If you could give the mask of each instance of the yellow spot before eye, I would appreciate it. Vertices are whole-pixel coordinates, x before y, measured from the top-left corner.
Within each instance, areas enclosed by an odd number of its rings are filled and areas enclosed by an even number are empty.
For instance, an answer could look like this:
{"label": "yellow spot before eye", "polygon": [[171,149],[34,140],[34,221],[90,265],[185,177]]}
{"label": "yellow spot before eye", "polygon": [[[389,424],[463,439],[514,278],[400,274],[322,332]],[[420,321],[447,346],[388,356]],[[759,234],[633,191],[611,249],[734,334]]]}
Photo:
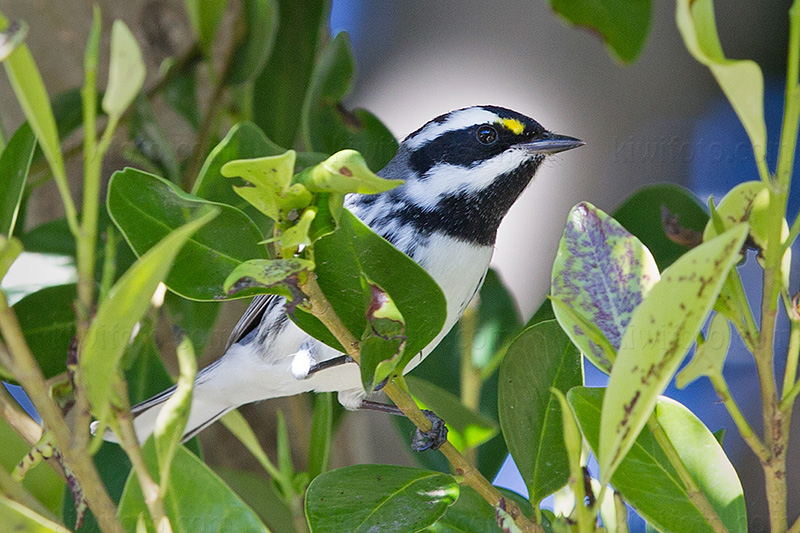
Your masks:
{"label": "yellow spot before eye", "polygon": [[519,120],[510,118],[504,118],[500,120],[504,126],[515,134],[517,135],[521,134],[524,130],[524,126]]}

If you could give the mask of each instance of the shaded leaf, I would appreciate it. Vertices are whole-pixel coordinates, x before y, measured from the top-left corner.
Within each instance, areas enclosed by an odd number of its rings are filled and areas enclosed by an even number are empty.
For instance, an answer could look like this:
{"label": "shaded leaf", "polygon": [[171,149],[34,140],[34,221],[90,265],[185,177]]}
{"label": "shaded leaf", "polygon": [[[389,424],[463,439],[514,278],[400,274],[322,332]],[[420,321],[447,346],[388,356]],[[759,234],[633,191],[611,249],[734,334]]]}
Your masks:
{"label": "shaded leaf", "polygon": [[[203,462],[181,445],[174,457],[170,474],[172,486],[166,491],[164,506],[171,523],[173,531],[177,533],[195,533],[229,531],[269,532],[255,513],[212,471]],[[133,529],[136,525],[139,514],[149,515],[136,474],[130,473],[119,506],[118,516],[126,530]],[[142,448],[149,472],[157,472],[157,459],[152,439]],[[185,490],[189,487],[201,487],[203,490]],[[151,524],[149,520],[148,531],[152,531]],[[154,476],[157,482],[160,477]]]}
{"label": "shaded leaf", "polygon": [[404,351],[407,339],[405,332],[404,318],[391,298],[382,288],[368,279],[364,280],[368,288],[369,300],[366,312],[367,326],[359,344],[360,356],[359,364],[362,383],[364,390],[374,390],[381,382],[392,374]]}
{"label": "shaded leaf", "polygon": [[38,514],[24,506],[1,495],[0,496],[0,522],[7,531],[38,533],[69,533],[68,529]]}
{"label": "shaded leaf", "polygon": [[413,468],[388,465],[358,465],[334,470],[323,474],[311,482],[306,494],[306,514],[312,533],[340,533],[344,531],[352,533],[364,533],[373,531],[405,533],[418,530],[435,523],[456,500],[459,494],[459,486],[450,475]]}
{"label": "shaded leaf", "polygon": [[101,304],[85,338],[81,350],[80,366],[93,414],[103,423],[109,415],[110,402],[114,402],[114,386],[120,378],[118,372],[118,365],[135,325],[150,306],[151,298],[158,285],[167,275],[177,254],[190,236],[219,213],[218,209],[210,209],[191,221],[171,232],[148,251],[114,284],[107,297]]}
{"label": "shaded leaf", "polygon": [[259,259],[247,261],[237,266],[226,279],[223,285],[226,294],[239,297],[250,296],[257,294],[277,294],[283,296],[296,305],[303,296],[299,293],[299,284],[303,282],[308,272],[314,268],[314,264],[310,261],[297,258],[269,260]]}
{"label": "shaded leaf", "polygon": [[462,486],[458,499],[436,523],[421,531],[427,533],[503,533],[497,523],[494,508],[473,489],[468,486]]}
{"label": "shaded leaf", "polygon": [[256,475],[249,471],[237,470],[220,466],[214,464],[214,471],[247,505],[255,511],[272,533],[297,533],[293,521],[292,510],[276,492],[274,483],[265,477]]}
{"label": "shaded leaf", "polygon": [[500,369],[498,402],[500,423],[509,450],[527,486],[530,501],[536,504],[543,498],[565,485],[569,476],[569,464],[563,438],[562,418],[557,398],[551,392],[552,387],[566,393],[570,388],[584,384],[580,352],[575,348],[556,322],[551,320],[539,323],[523,331],[509,347]]}
{"label": "shaded leaf", "polygon": [[657,184],[644,187],[638,190],[625,200],[613,213],[613,217],[631,233],[641,240],[653,255],[660,270],[663,271],[679,257],[688,251],[688,247],[673,241],[668,237],[663,224],[663,209],[685,231],[699,236],[709,219],[704,206],[691,191],[675,184]]}
{"label": "shaded leaf", "polygon": [[216,339],[214,327],[221,308],[221,302],[200,302],[183,298],[170,291],[165,296],[165,304],[171,323],[178,326],[190,339],[198,356],[202,356],[207,343],[212,339]]}
{"label": "shaded leaf", "polygon": [[178,255],[175,264],[165,282],[172,291],[186,298],[203,301],[213,301],[225,296],[222,283],[234,268],[250,258],[267,256],[264,247],[258,244],[263,237],[253,222],[242,212],[227,205],[214,203],[183,192],[175,185],[158,177],[135,169],[127,168],[112,175],[109,185],[107,202],[109,214],[135,252],[141,256],[171,231],[187,223],[198,211],[212,206],[221,212],[215,220],[192,236]]}
{"label": "shaded leaf", "polygon": [[[667,531],[711,532],[712,528],[692,502],[678,475],[661,449],[649,428],[645,427],[636,439],[629,452],[611,477],[611,483],[642,516],[660,530]],[[705,495],[730,532],[747,532],[746,513],[741,485],[733,467],[715,438],[696,416],[683,406],[665,397],[659,397],[656,403],[655,415],[694,480]],[[597,453],[601,428],[600,413],[604,389],[578,387],[571,390],[567,396],[585,437],[592,449]]]}
{"label": "shaded leaf", "polygon": [[216,33],[218,27],[222,19],[227,4],[227,0],[185,0],[186,11],[193,30],[200,44],[206,55],[210,55],[212,46]]}
{"label": "shaded leaf", "polygon": [[251,81],[257,77],[263,68],[269,56],[277,33],[278,15],[278,7],[275,0],[243,0],[243,18],[245,25],[244,34],[238,44],[231,61],[231,66],[225,81],[230,84],[239,84]]}
{"label": "shaded leaf", "polygon": [[[615,349],[619,348],[621,339],[635,309],[659,278],[658,268],[648,249],[615,220],[589,203],[581,202],[571,210],[559,247],[552,271],[551,295],[595,325]],[[560,306],[554,306],[555,316],[574,344],[599,368],[609,372],[613,361],[608,360],[605,350],[591,339],[578,322]]]}
{"label": "shaded leaf", "polygon": [[610,377],[602,412],[599,459],[602,481],[607,481],[649,418],[658,396],[663,392],[698,333],[716,300],[728,274],[740,257],[740,251],[748,230],[747,225],[742,224],[688,252],[663,273],[662,278],[651,290],[648,296],[636,310],[624,335]]}
{"label": "shaded leaf", "polygon": [[297,138],[304,98],[306,94],[317,53],[318,43],[326,31],[327,2],[323,0],[278,0],[279,8],[278,31],[273,50],[264,68],[255,80],[253,91],[253,119],[269,137],[282,146],[293,147]]}
{"label": "shaded leaf", "polygon": [[[164,100],[197,131],[200,125],[200,116],[197,95],[196,68],[183,68],[175,73],[164,88]],[[173,59],[165,60],[166,67],[163,76],[169,76],[171,69],[178,68]],[[224,3],[224,0],[211,0],[207,3]],[[196,0],[201,4],[205,0]]]}
{"label": "shaded leaf", "polygon": [[340,32],[330,41],[315,67],[303,106],[301,128],[303,140],[307,148],[313,151],[331,154],[347,148],[356,150],[362,154],[370,168],[379,169],[383,168],[395,154],[398,146],[397,141],[391,133],[374,115],[363,109],[348,111],[341,104],[342,99],[350,92],[355,66],[352,49],[346,32]]}
{"label": "shaded leaf", "polygon": [[406,376],[406,381],[415,399],[422,404],[421,408],[429,409],[445,420],[448,430],[448,440],[461,452],[482,445],[499,433],[498,424],[493,420],[464,406],[460,399],[451,393],[427,381],[411,376]]}
{"label": "shaded leaf", "polygon": [[628,63],[635,61],[641,52],[650,29],[650,21],[652,8],[650,0],[550,0],[551,5],[554,10],[570,22],[581,27],[586,27],[597,32],[603,39],[619,60]]}
{"label": "shaded leaf", "polygon": [[687,48],[695,59],[709,68],[731,104],[747,132],[754,149],[756,161],[765,164],[767,138],[763,104],[764,96],[764,87],[763,76],[757,63],[750,60],[733,60],[725,58],[717,33],[712,0],[679,0],[677,3],[676,22]]}
{"label": "shaded leaf", "polygon": [[148,99],[140,94],[134,101],[131,110],[128,131],[134,146],[126,149],[126,156],[130,159],[137,162],[142,159],[147,167],[154,168],[155,173],[164,175],[173,183],[180,183],[181,171],[177,156],[164,131],[158,121]]}
{"label": "shaded leaf", "polygon": [[146,71],[141,52],[135,38],[125,23],[120,20],[115,20],[112,27],[111,38],[111,45],[108,84],[102,100],[102,109],[111,117],[120,117],[133,101],[140,90],[144,82]]}
{"label": "shaded leaf", "polygon": [[18,214],[31,162],[36,144],[36,137],[26,122],[15,133],[11,138],[0,156],[0,233],[9,236],[13,235]]}
{"label": "shaded leaf", "polygon": [[328,470],[329,464],[331,443],[333,431],[332,427],[333,399],[331,392],[315,394],[311,434],[309,442],[308,471],[309,478],[313,479]]}

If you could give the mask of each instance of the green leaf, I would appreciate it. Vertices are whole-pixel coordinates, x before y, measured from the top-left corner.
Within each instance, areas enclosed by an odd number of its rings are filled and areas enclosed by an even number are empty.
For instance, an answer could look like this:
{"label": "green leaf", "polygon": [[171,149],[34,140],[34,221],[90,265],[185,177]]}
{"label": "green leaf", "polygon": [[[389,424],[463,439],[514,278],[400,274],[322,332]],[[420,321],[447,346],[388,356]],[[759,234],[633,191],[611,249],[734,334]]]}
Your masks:
{"label": "green leaf", "polygon": [[499,431],[498,423],[488,417],[473,411],[466,407],[457,396],[427,381],[411,376],[406,376],[406,381],[414,397],[422,408],[431,410],[447,422],[448,431],[448,439],[459,451],[463,452],[468,449],[478,447],[493,438]]}
{"label": "green leaf", "polygon": [[278,0],[279,8],[278,32],[274,47],[266,65],[255,81],[253,91],[253,114],[254,120],[272,140],[283,146],[291,147],[295,146],[299,129],[304,98],[306,94],[317,53],[318,44],[327,29],[325,22],[328,8],[326,0]]}
{"label": "green leaf", "polygon": [[[226,484],[197,457],[181,446],[175,455],[170,474],[171,482],[165,496],[164,507],[172,526],[172,530],[177,533],[195,533],[227,531],[269,532],[252,509],[247,506]],[[119,506],[118,517],[127,531],[135,528],[139,514],[149,515],[136,474],[130,473]],[[157,472],[157,459],[153,441],[148,441],[143,448],[144,457],[150,472]],[[186,490],[193,487],[199,490]]]}
{"label": "green leaf", "polygon": [[664,272],[660,282],[653,287],[647,297],[636,310],[624,335],[609,379],[608,390],[602,409],[599,462],[602,482],[607,482],[653,411],[657,398],[667,386],[689,348],[694,341],[719,294],[725,279],[740,257],[740,252],[748,231],[747,224],[740,224],[722,235],[695,248],[683,256]]}
{"label": "green leaf", "polygon": [[[651,251],[660,270],[664,270],[689,249],[688,244],[699,244],[702,231],[709,219],[706,209],[693,193],[683,187],[673,184],[657,184],[641,188],[625,200],[613,213],[613,217],[631,233],[641,240],[644,245]],[[668,237],[664,227],[664,211],[674,220],[681,230],[672,237],[684,243],[675,242]]]}
{"label": "green leaf", "polygon": [[449,475],[420,469],[388,465],[356,465],[335,470],[321,475],[312,482],[306,494],[306,514],[312,533],[364,533],[373,531],[405,533],[422,529],[436,522],[456,500],[459,494],[458,483]]}
{"label": "green leaf", "polygon": [[313,262],[297,258],[268,260],[258,259],[247,261],[237,266],[226,279],[223,285],[223,289],[227,295],[239,297],[250,296],[257,294],[276,294],[286,297],[290,302],[298,303],[302,297],[299,293],[299,285],[310,270],[314,268]]}
{"label": "green leaf", "polygon": [[[65,202],[66,217],[73,220],[76,216],[74,206],[71,201],[64,163],[60,148],[60,143],[52,108],[42,79],[38,68],[26,44],[20,44],[3,63],[13,90],[27,120],[37,139],[51,168],[62,198]],[[0,13],[0,26],[4,30],[8,23],[4,16]]]}
{"label": "green leaf", "polygon": [[211,151],[199,173],[191,193],[205,199],[230,205],[244,211],[261,228],[264,235],[271,234],[272,221],[252,206],[243,198],[235,193],[231,181],[221,174],[221,168],[229,161],[283,154],[286,150],[270,141],[257,126],[249,122],[242,122],[233,126],[223,140]]}
{"label": "green leaf", "polygon": [[36,145],[36,138],[29,125],[25,122],[15,133],[11,138],[0,156],[0,233],[9,236],[13,235],[18,214],[24,191],[30,165]]}
{"label": "green leaf", "polygon": [[694,357],[676,376],[676,386],[680,389],[702,376],[722,376],[723,365],[729,348],[731,335],[728,321],[722,314],[715,314],[712,319],[704,342],[697,347]]}
{"label": "green leaf", "polygon": [[328,470],[329,466],[330,452],[332,436],[332,428],[333,400],[332,393],[326,393],[315,394],[311,434],[309,442],[308,463],[308,474],[310,479],[314,479],[319,475]]}
{"label": "green leaf", "polygon": [[186,11],[194,33],[197,37],[201,47],[206,55],[211,55],[211,49],[217,30],[225,11],[227,0],[185,0]]}
{"label": "green leaf", "polygon": [[276,221],[283,220],[290,211],[308,206],[312,198],[310,192],[301,184],[291,184],[296,157],[296,151],[290,150],[280,155],[242,160],[229,161],[221,169],[222,175],[229,178],[234,177],[240,177],[251,185],[234,187],[236,193],[264,214]]}
{"label": "green leaf", "polygon": [[261,475],[257,475],[249,471],[237,470],[213,464],[214,472],[250,507],[255,511],[272,533],[297,533],[293,521],[292,511],[285,501],[279,496],[272,481]]}
{"label": "green leaf", "polygon": [[44,288],[24,297],[13,305],[13,309],[20,323],[23,334],[44,375],[48,379],[66,371],[66,361],[71,340],[76,331],[74,304],[76,297],[76,286],[72,284]]}
{"label": "green leaf", "polygon": [[436,523],[422,530],[425,533],[500,533],[501,530],[497,524],[494,508],[473,489],[468,486],[462,486],[458,499]]}
{"label": "green leaf", "polygon": [[499,391],[498,398],[500,424],[509,450],[527,486],[530,500],[535,504],[567,483],[569,475],[569,464],[563,438],[562,418],[557,398],[551,392],[552,387],[565,393],[571,388],[583,384],[583,373],[580,354],[555,321],[544,321],[524,330],[509,347],[500,369]]}
{"label": "green leaf", "polygon": [[550,0],[551,5],[554,10],[574,25],[596,31],[603,39],[618,59],[626,63],[630,63],[636,60],[642,50],[650,28],[650,21],[652,9],[650,0]]}
{"label": "green leaf", "polygon": [[179,447],[188,421],[192,400],[194,380],[197,372],[197,362],[194,349],[188,337],[184,337],[176,348],[180,372],[175,391],[166,401],[157,416],[154,432],[155,446],[161,482],[160,486],[162,490],[166,489],[169,485],[168,481],[172,462]]}
{"label": "green leaf", "polygon": [[28,25],[23,21],[12,21],[0,34],[0,61],[5,60],[20,44],[24,42],[28,32]]}
{"label": "green leaf", "polygon": [[4,278],[10,268],[20,254],[22,253],[23,249],[21,241],[13,237],[9,239],[2,235],[0,235],[0,281]]}
{"label": "green leaf", "polygon": [[120,117],[133,101],[143,85],[146,72],[145,66],[140,49],[135,38],[125,23],[120,20],[115,20],[112,27],[110,61],[109,67],[108,84],[102,100],[102,108],[112,119]]}
{"label": "green leaf", "polygon": [[[614,348],[618,349],[633,312],[659,278],[658,268],[648,249],[615,220],[589,203],[581,202],[571,210],[558,250],[552,272],[551,295],[597,327]],[[599,368],[609,373],[612,364],[603,348],[591,339],[584,326],[557,304],[553,310],[561,326],[576,346]]]}
{"label": "green leaf", "polygon": [[354,149],[362,154],[370,168],[379,169],[383,168],[395,154],[397,149],[397,142],[391,133],[374,115],[363,109],[348,111],[341,104],[342,99],[350,92],[355,67],[353,55],[349,39],[345,32],[340,32],[330,42],[324,51],[315,68],[303,107],[301,124],[303,141],[307,149],[319,152],[331,154],[346,148]]}
{"label": "green leaf", "polygon": [[221,214],[212,222],[192,236],[178,255],[173,268],[165,282],[172,291],[186,298],[202,301],[213,301],[225,296],[223,283],[231,270],[248,259],[267,256],[264,247],[258,244],[263,238],[255,224],[242,212],[227,205],[214,203],[183,192],[177,186],[158,177],[138,170],[127,168],[112,175],[109,185],[107,202],[109,214],[137,255],[141,256],[173,230],[187,223],[197,211],[213,205]]}
{"label": "green leaf", "polygon": [[199,358],[204,352],[206,345],[215,332],[215,324],[221,308],[221,302],[200,302],[183,298],[170,291],[165,296],[165,304],[171,323],[178,326],[189,337]]}
{"label": "green leaf", "polygon": [[98,420],[104,423],[109,415],[109,407],[115,393],[114,386],[120,378],[118,372],[118,365],[134,327],[150,306],[151,298],[158,285],[167,275],[177,255],[190,236],[220,213],[218,209],[208,209],[195,219],[169,233],[138,260],[120,279],[112,288],[105,301],[101,304],[85,338],[81,351],[80,366],[93,413]]}
{"label": "green leaf", "polygon": [[[196,67],[180,69],[176,71],[164,88],[163,96],[166,102],[196,130],[200,127],[200,116],[197,92]],[[163,76],[173,75],[172,70],[179,68],[173,58],[168,58],[162,65]],[[210,0],[215,3],[219,0]],[[203,2],[206,0],[193,0]]]}
{"label": "green leaf", "polygon": [[7,531],[12,531],[24,533],[69,533],[68,529],[38,514],[24,506],[1,495],[0,496],[0,522]]}
{"label": "green leaf", "polygon": [[177,156],[165,132],[159,123],[150,103],[142,94],[134,99],[130,115],[128,132],[133,146],[126,149],[125,154],[127,158],[153,169],[155,174],[162,174],[174,183],[180,183],[181,171]]}
{"label": "green leaf", "polygon": [[712,0],[677,0],[676,21],[686,47],[696,60],[709,68],[733,107],[747,132],[754,150],[756,161],[765,168],[766,147],[767,139],[763,105],[764,95],[763,77],[758,64],[750,60],[733,60],[725,58],[717,33]]}
{"label": "green leaf", "polygon": [[229,72],[227,73],[226,82],[233,85],[252,81],[257,77],[263,68],[270,54],[277,33],[278,15],[278,6],[275,0],[243,0],[243,18],[245,25],[244,34],[241,38],[233,55]]}
{"label": "green leaf", "polygon": [[385,179],[378,176],[369,169],[362,155],[356,151],[347,149],[339,151],[321,163],[298,175],[298,181],[306,187],[310,192],[319,192],[343,194],[351,193],[366,194],[374,194],[387,191],[402,184],[404,180]]}
{"label": "green leaf", "polygon": [[[369,299],[362,285],[362,273],[381,287],[389,294],[405,320],[408,343],[397,368],[402,369],[412,357],[429,344],[441,330],[446,314],[446,302],[440,288],[424,269],[375,233],[347,210],[342,213],[339,228],[334,232],[318,240],[315,245],[314,256],[319,284],[336,312],[354,336],[359,339],[366,328],[366,312]],[[339,344],[322,324],[311,315],[298,309],[292,319],[308,333],[335,348],[342,349]]]}
{"label": "green leaf", "polygon": [[[629,452],[611,477],[611,483],[642,516],[661,531],[711,532],[711,528],[699,510],[695,507],[679,477],[649,429],[645,427],[636,439]],[[746,510],[741,485],[733,467],[715,438],[699,419],[683,406],[665,397],[659,397],[656,402],[655,417],[664,430],[694,480],[729,530],[733,532],[747,532]],[[600,406],[603,402],[604,389],[578,387],[572,389],[567,396],[585,437],[592,449],[597,454],[601,431]]]}
{"label": "green leaf", "polygon": [[377,284],[366,278],[364,281],[368,288],[369,300],[366,312],[367,325],[359,343],[360,357],[359,365],[364,390],[374,390],[383,380],[388,378],[394,371],[403,354],[407,340],[404,319],[391,297]]}
{"label": "green leaf", "polygon": [[273,465],[260,443],[252,428],[243,416],[238,410],[233,410],[223,416],[220,420],[225,427],[240,441],[273,479],[280,478],[280,473],[277,468]]}

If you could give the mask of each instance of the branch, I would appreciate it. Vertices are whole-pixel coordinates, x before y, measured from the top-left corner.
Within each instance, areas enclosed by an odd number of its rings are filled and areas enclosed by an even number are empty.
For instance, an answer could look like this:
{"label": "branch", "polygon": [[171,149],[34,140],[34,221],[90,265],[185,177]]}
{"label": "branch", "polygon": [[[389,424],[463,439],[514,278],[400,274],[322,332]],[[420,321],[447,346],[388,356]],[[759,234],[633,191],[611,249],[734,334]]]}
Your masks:
{"label": "branch", "polygon": [[[438,450],[448,459],[456,475],[463,478],[463,482],[471,487],[496,509],[501,509],[510,514],[521,531],[525,533],[540,533],[544,531],[541,526],[532,522],[524,516],[514,502],[505,499],[499,491],[447,440]],[[310,303],[309,311],[323,323],[342,345],[349,356],[358,363],[359,359],[359,342],[346,327],[335,312],[316,281],[316,274],[310,273],[307,280],[299,286],[301,290],[307,297]],[[423,432],[429,432],[432,428],[431,422],[418,407],[412,397],[401,389],[394,381],[390,380],[383,389],[386,394],[413,424]]]}

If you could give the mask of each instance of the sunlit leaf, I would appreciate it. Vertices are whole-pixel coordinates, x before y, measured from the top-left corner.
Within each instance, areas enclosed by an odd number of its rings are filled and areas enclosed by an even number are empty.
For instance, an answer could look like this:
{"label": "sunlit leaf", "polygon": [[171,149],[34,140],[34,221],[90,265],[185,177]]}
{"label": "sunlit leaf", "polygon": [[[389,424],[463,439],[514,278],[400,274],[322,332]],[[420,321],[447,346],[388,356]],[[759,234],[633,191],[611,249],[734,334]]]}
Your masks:
{"label": "sunlit leaf", "polygon": [[237,266],[226,279],[223,285],[223,289],[227,295],[248,296],[256,294],[278,294],[291,300],[300,298],[298,285],[303,282],[307,273],[315,267],[312,261],[296,258],[268,260],[258,259],[247,261]]}
{"label": "sunlit leaf", "polygon": [[[616,221],[593,205],[583,202],[576,205],[571,211],[562,237],[552,271],[551,296],[570,308],[598,328],[614,348],[618,349],[633,312],[659,278],[658,268],[648,249]],[[553,309],[559,322],[574,344],[599,368],[609,373],[613,361],[609,360],[606,351],[592,339],[577,320],[557,304]]]}
{"label": "sunlit leaf", "polygon": [[24,506],[1,495],[0,496],[0,522],[7,531],[39,533],[69,533],[68,529],[38,514]]}
{"label": "sunlit leaf", "polygon": [[141,52],[135,38],[125,23],[120,20],[115,20],[112,27],[111,38],[111,53],[109,69],[108,85],[102,100],[102,108],[110,117],[120,117],[133,101],[140,90],[144,82],[146,71]]}
{"label": "sunlit leaf", "polygon": [[720,314],[716,314],[711,321],[705,340],[697,349],[692,360],[676,376],[676,386],[681,389],[685,387],[690,383],[702,376],[722,376],[723,365],[730,345],[730,327],[726,318]]}
{"label": "sunlit leaf", "polygon": [[663,392],[703,325],[730,271],[739,259],[742,246],[748,231],[747,224],[741,224],[720,236],[693,249],[683,256],[664,272],[660,281],[651,290],[647,297],[635,311],[622,339],[615,363],[611,373],[602,411],[599,458],[602,481],[607,481],[621,461],[651,414],[657,398]]}
{"label": "sunlit leaf", "polygon": [[341,150],[329,158],[298,176],[298,181],[312,192],[321,192],[343,194],[351,193],[366,194],[373,194],[387,191],[402,184],[404,180],[384,179],[374,174],[368,167],[362,155],[354,150]]}
{"label": "sunlit leaf", "polygon": [[388,465],[357,465],[334,470],[323,474],[312,481],[306,494],[306,514],[312,533],[364,533],[378,531],[385,533],[417,531],[436,522],[456,500],[459,494],[459,486],[450,475],[420,469]]}
{"label": "sunlit leaf", "polygon": [[12,21],[0,34],[0,61],[5,60],[16,48],[20,44],[24,42],[28,32],[28,25],[23,21]]}

